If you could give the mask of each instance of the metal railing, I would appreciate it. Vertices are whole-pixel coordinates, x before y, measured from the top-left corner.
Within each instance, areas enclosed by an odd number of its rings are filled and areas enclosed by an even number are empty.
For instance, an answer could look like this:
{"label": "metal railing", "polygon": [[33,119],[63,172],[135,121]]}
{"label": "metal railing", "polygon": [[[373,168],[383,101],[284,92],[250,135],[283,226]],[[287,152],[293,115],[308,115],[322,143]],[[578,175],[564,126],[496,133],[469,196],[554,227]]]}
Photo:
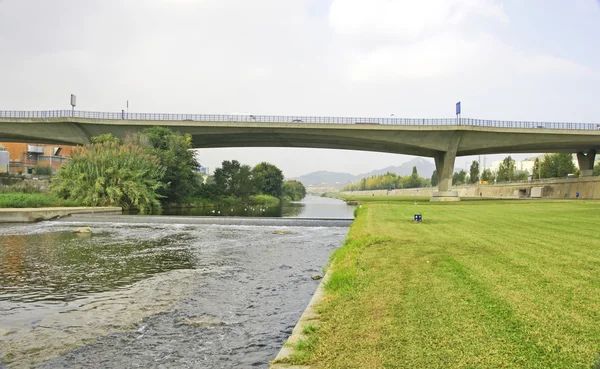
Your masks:
{"label": "metal railing", "polygon": [[0,111],[0,118],[76,118],[122,120],[185,121],[212,122],[250,122],[273,123],[318,123],[341,124],[390,125],[409,125],[424,126],[457,125],[506,128],[552,129],[571,130],[600,130],[600,121],[596,123],[554,122],[507,121],[499,120],[488,120],[465,118],[426,118],[422,119],[414,118],[399,118],[391,117],[387,118],[365,117],[334,117],[300,116],[247,115],[192,114],[137,113],[113,112],[97,112],[62,110],[52,110],[50,111]]}

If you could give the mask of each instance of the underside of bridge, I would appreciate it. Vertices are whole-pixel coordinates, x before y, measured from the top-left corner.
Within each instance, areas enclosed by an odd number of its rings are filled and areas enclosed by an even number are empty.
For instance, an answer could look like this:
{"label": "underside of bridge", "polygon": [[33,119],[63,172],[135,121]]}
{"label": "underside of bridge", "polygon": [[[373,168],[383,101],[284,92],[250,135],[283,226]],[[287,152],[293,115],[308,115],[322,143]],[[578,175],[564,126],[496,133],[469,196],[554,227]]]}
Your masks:
{"label": "underside of bridge", "polygon": [[109,133],[121,138],[132,132],[136,132],[152,126],[163,126],[185,134],[191,134],[194,148],[243,147],[294,147],[340,149],[370,151],[430,157],[434,158],[439,181],[438,190],[431,198],[435,201],[458,201],[457,193],[451,190],[455,158],[459,156],[508,153],[551,153],[560,152],[577,153],[582,177],[592,174],[595,156],[600,147],[600,131],[490,127],[455,125],[388,125],[358,124],[227,122],[171,121],[153,121],[81,118],[0,118],[0,141],[66,144],[87,144],[93,136]]}

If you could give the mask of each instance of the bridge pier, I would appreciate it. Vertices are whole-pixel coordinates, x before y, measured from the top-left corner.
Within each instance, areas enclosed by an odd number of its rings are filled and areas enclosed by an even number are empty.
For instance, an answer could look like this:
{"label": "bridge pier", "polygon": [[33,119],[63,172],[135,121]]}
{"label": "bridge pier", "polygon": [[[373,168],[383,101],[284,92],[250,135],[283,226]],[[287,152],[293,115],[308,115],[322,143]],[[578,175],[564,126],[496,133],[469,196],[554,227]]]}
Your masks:
{"label": "bridge pier", "polygon": [[454,172],[454,167],[457,150],[462,136],[459,132],[454,134],[451,140],[447,151],[438,153],[434,157],[438,179],[438,191],[434,192],[433,193],[429,201],[460,201],[457,191],[451,191],[452,179]]}
{"label": "bridge pier", "polygon": [[587,154],[583,152],[578,152],[577,157],[579,165],[580,173],[580,177],[585,177],[592,176],[593,174],[594,165],[596,153],[596,149],[590,149]]}

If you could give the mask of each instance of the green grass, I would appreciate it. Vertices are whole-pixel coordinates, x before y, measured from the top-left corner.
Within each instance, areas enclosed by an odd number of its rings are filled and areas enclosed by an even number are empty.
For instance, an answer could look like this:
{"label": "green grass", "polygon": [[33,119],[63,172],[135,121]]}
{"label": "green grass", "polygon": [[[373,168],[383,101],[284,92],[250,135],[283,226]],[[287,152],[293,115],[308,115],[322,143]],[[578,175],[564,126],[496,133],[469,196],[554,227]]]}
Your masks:
{"label": "green grass", "polygon": [[59,199],[50,195],[38,193],[0,193],[0,208],[28,208],[51,207],[59,207],[64,206],[66,207],[81,206],[80,204],[74,201],[70,200]]}
{"label": "green grass", "polygon": [[[318,306],[321,317],[318,330],[309,334],[294,362],[298,364],[314,363],[320,368],[598,368],[600,346],[600,201],[508,201],[504,200],[453,203],[373,202],[363,203],[344,246],[333,253],[334,263],[324,302]],[[415,213],[423,214],[423,223],[415,224],[412,220]]]}

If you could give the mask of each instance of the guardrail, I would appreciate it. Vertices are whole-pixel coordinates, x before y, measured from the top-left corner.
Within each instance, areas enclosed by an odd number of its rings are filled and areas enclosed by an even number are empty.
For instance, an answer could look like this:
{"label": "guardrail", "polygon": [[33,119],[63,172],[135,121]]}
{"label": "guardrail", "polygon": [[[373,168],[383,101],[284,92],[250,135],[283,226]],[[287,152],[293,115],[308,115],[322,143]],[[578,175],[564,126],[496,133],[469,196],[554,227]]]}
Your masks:
{"label": "guardrail", "polygon": [[124,120],[186,121],[213,122],[250,122],[273,123],[318,123],[341,124],[406,125],[431,126],[436,125],[456,125],[511,128],[549,129],[578,130],[600,130],[600,123],[547,122],[511,121],[474,119],[468,118],[441,118],[437,119],[399,118],[392,117],[386,118],[362,117],[333,117],[299,116],[244,115],[181,114],[143,113],[127,113],[97,112],[62,110],[53,110],[49,111],[0,111],[0,118],[78,118]]}

